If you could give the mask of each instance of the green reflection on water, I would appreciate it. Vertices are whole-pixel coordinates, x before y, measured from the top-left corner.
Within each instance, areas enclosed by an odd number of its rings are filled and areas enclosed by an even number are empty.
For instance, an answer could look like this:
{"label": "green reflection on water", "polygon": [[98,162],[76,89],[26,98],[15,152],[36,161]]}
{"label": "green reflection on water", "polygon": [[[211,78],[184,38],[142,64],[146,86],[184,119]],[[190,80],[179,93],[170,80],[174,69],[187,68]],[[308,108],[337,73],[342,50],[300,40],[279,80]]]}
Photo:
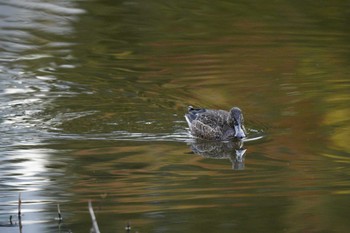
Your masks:
{"label": "green reflection on water", "polygon": [[[233,232],[347,232],[350,227],[344,216],[348,216],[349,175],[349,56],[348,6],[342,1],[322,2],[306,1],[277,1],[260,4],[249,1],[228,2],[186,1],[90,1],[75,4],[85,10],[76,15],[40,9],[45,13],[29,20],[34,26],[25,29],[19,21],[3,32],[8,52],[0,52],[7,60],[2,73],[7,88],[2,95],[10,100],[19,100],[1,108],[6,113],[1,121],[4,134],[2,148],[8,155],[0,166],[6,181],[15,186],[4,191],[8,195],[24,190],[23,196],[32,199],[28,204],[34,214],[43,211],[35,208],[35,200],[46,203],[45,213],[54,213],[57,200],[61,201],[65,229],[71,229],[75,232],[88,232],[90,221],[87,211],[87,200],[93,199],[101,232],[122,231],[127,221],[131,221],[133,229],[142,232]],[[183,117],[187,105],[227,109],[235,105],[243,109],[248,129],[264,131],[264,139],[245,143],[246,153],[243,170],[233,171],[230,159],[212,159],[195,154],[191,151]],[[45,158],[40,165],[40,179],[31,178],[33,189],[15,167],[26,162],[35,162],[35,154],[39,151]],[[25,31],[15,43],[29,46],[24,50],[9,44],[12,26],[18,31]],[[23,101],[33,98],[37,101],[33,104]],[[9,4],[1,3],[6,7],[19,8]],[[28,5],[29,16],[30,10],[38,7]],[[52,218],[45,223],[52,226]],[[23,81],[14,84],[11,79]],[[8,128],[17,128],[9,134]],[[27,128],[38,130],[29,133]],[[20,158],[9,157],[16,153]],[[51,232],[56,232],[56,228],[51,226]]]}

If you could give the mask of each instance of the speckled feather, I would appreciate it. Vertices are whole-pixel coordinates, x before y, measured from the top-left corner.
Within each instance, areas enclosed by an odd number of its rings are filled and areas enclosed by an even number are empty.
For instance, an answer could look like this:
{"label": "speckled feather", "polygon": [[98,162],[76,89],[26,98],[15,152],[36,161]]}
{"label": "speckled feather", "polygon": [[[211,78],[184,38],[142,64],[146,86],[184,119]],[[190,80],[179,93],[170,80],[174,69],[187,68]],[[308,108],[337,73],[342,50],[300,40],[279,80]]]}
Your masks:
{"label": "speckled feather", "polygon": [[191,105],[188,109],[188,114],[185,115],[187,121],[189,125],[190,131],[193,136],[209,140],[226,140],[234,138],[235,132],[232,125],[232,120],[230,123],[230,114],[228,111],[220,110],[194,109]]}

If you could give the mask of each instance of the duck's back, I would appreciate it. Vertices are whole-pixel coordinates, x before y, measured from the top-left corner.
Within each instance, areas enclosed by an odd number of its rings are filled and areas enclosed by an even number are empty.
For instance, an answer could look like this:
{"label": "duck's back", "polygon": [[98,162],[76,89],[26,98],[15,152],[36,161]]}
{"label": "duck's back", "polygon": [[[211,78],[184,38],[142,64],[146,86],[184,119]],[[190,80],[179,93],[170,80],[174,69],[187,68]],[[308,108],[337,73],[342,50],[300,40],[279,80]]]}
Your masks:
{"label": "duck's back", "polygon": [[219,127],[221,128],[227,125],[227,117],[229,113],[227,111],[221,110],[208,110],[205,112],[197,114],[197,118],[195,120],[202,122],[204,124],[214,128]]}
{"label": "duck's back", "polygon": [[202,112],[195,112],[189,113],[192,118],[190,126],[190,130],[192,135],[205,139],[214,140],[225,140],[231,136],[231,130],[227,122],[228,112],[223,110],[207,110]]}

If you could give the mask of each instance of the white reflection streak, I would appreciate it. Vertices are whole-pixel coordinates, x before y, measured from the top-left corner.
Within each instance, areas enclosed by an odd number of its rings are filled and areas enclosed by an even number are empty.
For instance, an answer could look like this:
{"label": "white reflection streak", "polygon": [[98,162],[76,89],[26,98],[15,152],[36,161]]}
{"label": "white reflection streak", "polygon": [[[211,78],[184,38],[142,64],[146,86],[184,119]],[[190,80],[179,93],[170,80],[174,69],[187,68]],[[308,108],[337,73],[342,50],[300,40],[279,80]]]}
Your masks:
{"label": "white reflection streak", "polygon": [[49,155],[49,150],[45,149],[30,149],[26,150],[17,150],[13,152],[14,154],[15,155],[11,156],[11,160],[17,161],[21,161],[20,162],[16,162],[16,166],[14,166],[11,172],[19,175],[20,178],[31,179],[36,176],[39,175],[43,174],[48,171],[47,170],[46,166]]}
{"label": "white reflection streak", "polygon": [[85,13],[85,10],[79,8],[75,8],[71,6],[67,6],[67,7],[49,3],[43,2],[35,2],[31,1],[30,3],[24,3],[23,1],[17,0],[13,0],[9,2],[9,5],[15,6],[19,8],[25,7],[34,10],[38,10],[50,12],[54,14],[72,15],[76,15]]}
{"label": "white reflection streak", "polygon": [[[43,139],[52,136],[45,130],[50,126],[46,123],[49,118],[45,115],[45,111],[51,102],[63,95],[71,95],[70,86],[56,80],[56,68],[74,68],[74,64],[70,64],[73,57],[71,50],[73,43],[65,42],[65,38],[75,32],[72,22],[76,21],[85,10],[76,8],[74,1],[57,1],[33,0],[29,1],[15,0],[0,0],[0,48],[0,131],[1,135],[0,144],[0,200],[2,213],[12,212],[12,202],[19,192],[22,196],[24,217],[23,222],[25,232],[43,232],[43,224],[36,223],[49,221],[47,215],[48,205],[52,203],[50,196],[53,189],[51,177],[56,175],[55,170],[49,166],[53,164],[51,155],[56,151],[39,147],[44,143]],[[29,229],[26,225],[32,225]],[[0,232],[4,231],[0,227]]]}

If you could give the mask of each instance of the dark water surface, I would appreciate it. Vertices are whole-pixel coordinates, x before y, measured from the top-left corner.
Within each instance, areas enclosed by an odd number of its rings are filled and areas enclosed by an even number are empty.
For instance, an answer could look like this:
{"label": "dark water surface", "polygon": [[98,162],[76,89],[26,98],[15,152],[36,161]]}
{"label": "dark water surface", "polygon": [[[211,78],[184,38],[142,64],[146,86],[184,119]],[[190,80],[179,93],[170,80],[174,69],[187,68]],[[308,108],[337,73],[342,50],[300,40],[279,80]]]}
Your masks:
{"label": "dark water surface", "polygon": [[[75,232],[88,233],[92,224],[86,203],[91,199],[101,232],[123,232],[129,220],[133,232],[147,233],[154,232],[346,232],[350,231],[350,83],[350,5],[348,1],[268,1],[258,4],[254,1],[88,1],[0,0],[0,232]],[[205,143],[196,141],[188,135],[184,115],[188,105],[225,109],[238,105],[244,112],[249,135],[243,145]],[[17,224],[17,200],[20,192],[22,197],[22,228]],[[63,220],[60,225],[57,220],[57,203],[60,204]],[[9,216],[13,215],[13,226],[9,225]]]}

